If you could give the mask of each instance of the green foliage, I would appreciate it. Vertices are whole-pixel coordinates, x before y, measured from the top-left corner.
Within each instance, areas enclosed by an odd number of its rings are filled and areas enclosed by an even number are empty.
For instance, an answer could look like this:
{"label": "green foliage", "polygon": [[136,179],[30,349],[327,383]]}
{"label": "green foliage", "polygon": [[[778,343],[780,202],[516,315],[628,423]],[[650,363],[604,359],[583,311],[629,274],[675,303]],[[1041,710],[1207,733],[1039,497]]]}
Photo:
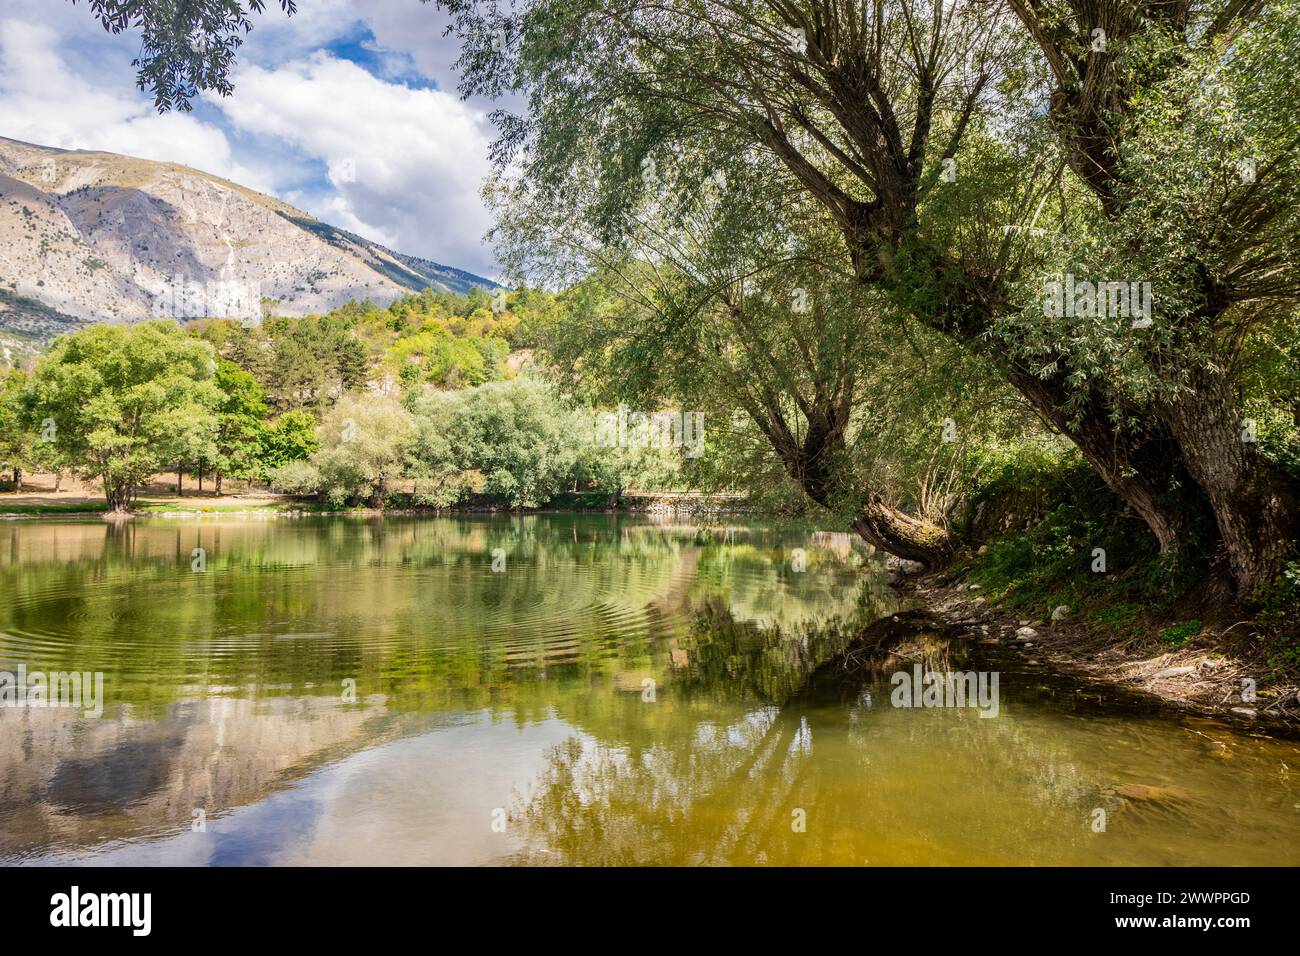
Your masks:
{"label": "green foliage", "polygon": [[574,481],[578,487],[590,489],[606,496],[609,503],[616,503],[624,491],[631,490],[667,490],[681,487],[683,483],[683,458],[679,449],[651,444],[608,445],[593,439],[592,429],[585,424],[590,420],[585,414],[580,421],[580,443],[576,450]]}
{"label": "green foliage", "polygon": [[111,509],[129,507],[142,480],[177,461],[190,460],[210,447],[217,430],[221,392],[216,381],[217,363],[211,346],[183,333],[175,324],[159,321],[127,327],[100,325],[58,338],[49,353],[39,359],[23,398],[27,428],[48,435],[60,459],[73,463],[81,477],[101,480]]}
{"label": "green foliage", "polygon": [[[1031,455],[1025,462],[1005,462],[983,487],[973,506],[989,535],[998,535],[988,544],[986,553],[973,558],[969,578],[985,587],[989,599],[1017,607],[1045,608],[1065,603],[1076,607],[1105,580],[1124,579],[1122,594],[1135,593],[1150,601],[1168,601],[1179,591],[1176,583],[1150,571],[1160,563],[1152,543],[1140,532],[1140,526],[1086,469],[1067,461],[1045,475],[1037,475]],[[1120,624],[1128,621],[1125,605],[1119,604],[1106,611]],[[1094,571],[1098,548],[1105,552],[1105,573]]]}
{"label": "green foliage", "polygon": [[210,453],[200,457],[202,463],[219,475],[247,478],[261,475],[262,469],[260,457],[267,413],[264,391],[254,377],[228,361],[222,360],[218,366],[216,382],[221,394],[216,435]]}
{"label": "green foliage", "polygon": [[476,385],[503,377],[508,346],[504,340],[496,338],[456,338],[442,326],[431,326],[415,334],[398,338],[385,354],[385,362],[396,371],[400,381],[408,387],[419,384],[428,384],[443,388],[453,388]]}
{"label": "green foliage", "polygon": [[299,410],[287,412],[279,417],[273,426],[263,429],[260,436],[261,445],[258,456],[261,465],[268,470],[281,468],[290,463],[309,459],[318,449],[315,419],[307,412]]}
{"label": "green foliage", "polygon": [[1272,669],[1292,674],[1300,672],[1300,560],[1288,560],[1274,580],[1257,589],[1252,598],[1260,610],[1257,619],[1260,629],[1257,635],[1263,643],[1265,660]]}
{"label": "green foliage", "polygon": [[564,306],[554,295],[531,288],[493,296],[479,288],[466,295],[428,290],[398,299],[385,309],[368,302],[350,302],[325,315],[293,319],[274,316],[251,329],[231,320],[197,320],[189,326],[195,334],[214,344],[223,357],[254,376],[266,391],[268,404],[277,412],[306,408],[319,415],[341,396],[372,379],[388,377],[408,390],[427,387],[454,389],[507,378],[509,350],[533,348],[563,316]]}
{"label": "green foliage", "polygon": [[[369,394],[345,396],[324,416],[318,431],[319,447],[311,463],[319,474],[321,492],[333,503],[363,500],[376,504],[383,503],[390,480],[400,475],[411,443],[415,436],[415,425],[411,415],[396,398]],[[276,476],[283,481],[287,474],[282,470]]]}
{"label": "green foliage", "polygon": [[[332,502],[364,500],[380,503],[396,478],[415,479],[417,501],[445,508],[472,490],[517,505],[541,502],[560,492],[614,496],[630,486],[667,487],[676,480],[679,457],[670,449],[600,447],[593,439],[593,413],[579,411],[553,389],[533,380],[481,391],[477,387],[508,379],[510,343],[529,344],[564,321],[565,302],[549,293],[526,289],[493,295],[477,290],[467,295],[425,291],[380,308],[369,302],[351,302],[322,317],[271,318],[253,327],[229,320],[197,320],[185,331],[155,323],[150,334],[207,359],[203,369],[182,362],[167,381],[168,394],[182,392],[188,380],[209,415],[176,414],[171,428],[136,436],[131,482],[138,482],[156,470],[200,468],[217,478],[268,479],[284,491],[322,494]],[[22,372],[10,369],[0,382],[0,460],[52,470],[74,467],[86,477],[101,477],[99,468],[87,466],[85,444],[33,442],[34,400]],[[360,392],[365,385],[388,390],[400,383],[406,401],[421,407],[419,455],[405,455],[414,424],[396,402]],[[56,341],[59,354],[84,341],[134,339],[144,333],[93,329]],[[42,411],[49,411],[58,400],[46,370],[42,378]],[[372,410],[396,430],[387,438],[363,422]],[[358,443],[341,440],[344,418],[357,424]],[[437,445],[455,439],[455,448]]]}
{"label": "green foliage", "polygon": [[[182,4],[160,4],[151,0],[87,0],[88,7],[104,29],[117,34],[137,29],[140,33],[140,51],[133,65],[138,68],[137,86],[152,93],[159,113],[173,109],[190,111],[192,100],[205,90],[227,96],[232,90],[229,77],[234,65],[235,52],[253,25],[250,13],[263,13],[267,0],[189,0]],[[280,0],[280,7],[287,16],[296,13],[296,0]]]}
{"label": "green foliage", "polygon": [[273,487],[285,493],[296,495],[315,495],[321,491],[322,481],[320,471],[308,460],[292,460],[271,468],[267,477]]}
{"label": "green foliage", "polygon": [[1161,641],[1174,647],[1181,647],[1187,644],[1201,629],[1201,622],[1197,620],[1191,620],[1164,628],[1159,635]]}
{"label": "green foliage", "polygon": [[1271,584],[1262,589],[1256,597],[1265,614],[1280,618],[1290,615],[1300,614],[1300,561],[1294,560],[1287,562],[1280,573]]}
{"label": "green foliage", "polygon": [[1123,629],[1134,623],[1141,609],[1138,605],[1125,602],[1121,602],[1100,608],[1090,614],[1088,619],[1101,623],[1110,625],[1118,629]]}
{"label": "green foliage", "polygon": [[417,400],[413,407],[417,422],[417,439],[411,455],[421,474],[444,484],[452,473],[473,471],[481,475],[480,491],[501,498],[516,507],[537,506],[565,487],[573,478],[585,436],[595,428],[588,417],[566,407],[548,386],[527,377],[502,383],[490,383],[459,393],[432,393]]}
{"label": "green foliage", "polygon": [[0,468],[16,466],[27,469],[32,459],[33,436],[24,426],[22,419],[22,408],[20,400],[27,378],[21,370],[12,368],[0,372]]}

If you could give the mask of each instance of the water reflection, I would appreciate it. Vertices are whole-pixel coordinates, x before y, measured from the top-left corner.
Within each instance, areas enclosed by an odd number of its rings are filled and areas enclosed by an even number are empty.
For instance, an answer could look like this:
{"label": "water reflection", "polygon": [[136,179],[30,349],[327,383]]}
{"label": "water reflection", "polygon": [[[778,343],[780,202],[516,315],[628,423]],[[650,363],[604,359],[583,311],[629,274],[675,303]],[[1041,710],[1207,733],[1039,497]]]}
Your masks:
{"label": "water reflection", "polygon": [[[895,609],[882,569],[844,538],[747,526],[707,529],[596,517],[532,516],[521,519],[218,519],[129,522],[9,522],[0,528],[0,666],[105,671],[106,717],[89,721],[63,710],[0,709],[0,861],[171,863],[665,863],[1296,863],[1296,746],[1140,712],[1023,670],[980,647],[952,647],[919,633],[871,675],[826,672],[856,626]],[[895,710],[889,706],[888,668],[950,652],[953,666],[1003,669],[1003,705],[997,720],[978,719],[974,711]],[[1110,814],[1107,833],[1092,833],[1089,814],[1100,805]],[[792,571],[793,548],[807,550],[807,572]],[[207,572],[191,572],[191,552],[206,550]],[[494,574],[490,555],[506,550],[507,571]]]}

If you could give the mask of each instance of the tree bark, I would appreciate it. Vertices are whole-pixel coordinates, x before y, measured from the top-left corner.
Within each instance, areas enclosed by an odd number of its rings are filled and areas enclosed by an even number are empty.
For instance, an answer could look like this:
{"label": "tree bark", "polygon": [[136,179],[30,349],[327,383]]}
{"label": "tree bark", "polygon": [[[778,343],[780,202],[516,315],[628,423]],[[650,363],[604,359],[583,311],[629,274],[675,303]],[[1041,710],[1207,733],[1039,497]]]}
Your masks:
{"label": "tree bark", "polygon": [[1008,382],[1027,399],[1047,424],[1072,441],[1110,489],[1137,512],[1154,535],[1162,554],[1175,554],[1184,548],[1191,519],[1206,511],[1205,502],[1190,493],[1178,463],[1177,442],[1161,422],[1153,422],[1136,431],[1120,434],[1111,416],[1112,408],[1103,396],[1093,394],[1084,399],[1081,413],[1074,414],[1067,408],[1064,372],[1041,379],[1014,363],[1004,371]]}
{"label": "tree bark", "polygon": [[[814,502],[833,510],[837,495],[834,461],[844,455],[844,433],[848,423],[848,414],[819,407],[810,420],[802,442],[797,441],[778,415],[772,414],[766,430],[788,473]],[[920,563],[928,570],[938,569],[950,560],[954,550],[953,541],[947,530],[938,525],[910,515],[885,503],[878,494],[868,491],[850,526],[869,544],[889,554]]]}
{"label": "tree bark", "polygon": [[1295,483],[1262,455],[1241,418],[1226,372],[1203,364],[1190,372],[1189,392],[1163,405],[1163,416],[1178,439],[1188,470],[1209,499],[1240,600],[1248,599],[1253,591],[1279,573],[1290,549],[1300,537],[1300,492]]}
{"label": "tree bark", "polygon": [[852,527],[864,540],[875,547],[895,556],[920,563],[928,571],[935,570],[948,562],[953,554],[952,540],[948,533],[938,526],[909,515],[884,503],[880,496],[872,494],[863,506],[861,513],[853,520]]}
{"label": "tree bark", "polygon": [[104,489],[107,506],[111,513],[123,513],[129,510],[131,498],[130,488],[104,480]]}
{"label": "tree bark", "polygon": [[[1162,554],[1175,554],[1184,549],[1193,520],[1210,515],[1207,501],[1194,491],[1180,463],[1178,443],[1166,425],[1154,415],[1118,406],[1095,386],[1082,396],[1069,380],[1065,357],[1058,356],[1053,371],[1041,376],[1018,361],[986,334],[993,328],[993,316],[999,310],[997,294],[981,288],[978,278],[935,265],[953,277],[940,288],[940,308],[934,313],[918,316],[932,328],[986,358],[1028,402],[1048,426],[1072,441],[1104,482],[1140,516],[1155,537]],[[1048,365],[1053,356],[1044,356],[1042,364]]]}

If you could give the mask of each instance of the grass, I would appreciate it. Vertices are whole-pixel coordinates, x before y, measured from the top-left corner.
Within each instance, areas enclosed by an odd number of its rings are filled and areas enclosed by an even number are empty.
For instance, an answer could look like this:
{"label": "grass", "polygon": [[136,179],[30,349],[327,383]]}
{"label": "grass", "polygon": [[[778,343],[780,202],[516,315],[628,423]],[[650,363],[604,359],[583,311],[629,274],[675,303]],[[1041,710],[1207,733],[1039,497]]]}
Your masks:
{"label": "grass", "polygon": [[[1158,557],[1132,522],[1114,514],[1104,514],[1098,519],[1074,504],[1061,505],[1029,529],[990,542],[987,552],[972,559],[967,578],[980,584],[990,600],[1013,608],[1026,607],[1048,611],[1063,604],[1075,611],[1093,604],[1099,594],[1105,597],[1107,607],[1093,610],[1096,620],[1117,624],[1129,624],[1139,607],[1171,602],[1178,594],[1178,582],[1160,576],[1152,566]],[[1105,571],[1096,570],[1104,552]]]}
{"label": "grass", "polygon": [[105,502],[37,504],[8,504],[0,500],[0,515],[32,515],[65,514],[96,512],[104,512],[108,509]]}
{"label": "grass", "polygon": [[[1025,511],[1018,508],[1026,486],[1047,481],[1043,476],[1010,474],[1001,487],[986,489],[988,511],[1012,516],[1008,525],[1025,529],[1000,535],[986,528],[987,550],[970,558],[962,569],[966,580],[981,584],[986,601],[1036,617],[1050,614],[1054,607],[1065,604],[1089,632],[1124,641],[1134,640],[1165,649],[1185,648],[1203,633],[1218,634],[1225,605],[1213,589],[1207,591],[1208,568],[1194,528],[1187,553],[1176,563],[1159,554],[1147,529],[1106,491],[1083,482],[1056,482],[1067,490],[1054,507],[1043,507],[1025,528]],[[1248,606],[1232,610],[1233,620],[1244,613],[1249,620],[1236,623],[1231,642],[1235,653],[1264,664],[1272,672],[1294,680],[1300,673],[1300,560],[1292,560],[1274,581],[1251,596]],[[1097,549],[1105,552],[1105,572],[1095,571]]]}
{"label": "grass", "polygon": [[[287,511],[313,513],[369,512],[373,509],[367,503],[343,504],[307,499],[248,500],[225,504],[193,504],[182,498],[166,497],[143,497],[137,499],[131,513],[146,515],[173,514],[234,514],[252,511]],[[46,504],[6,503],[0,493],[0,516],[26,515],[31,516],[107,512],[107,505],[102,499],[79,503],[55,502]],[[570,511],[602,511],[608,498],[604,495],[566,493],[549,503],[545,510]],[[433,511],[414,502],[406,495],[393,495],[385,504],[389,510]],[[505,502],[484,502],[503,510],[510,510]]]}
{"label": "grass", "polygon": [[[145,499],[137,501],[133,512],[143,514],[182,513],[237,513],[255,510],[325,510],[313,503],[275,501],[262,503],[250,502],[200,506],[188,505],[182,500],[153,501]],[[58,502],[45,504],[7,503],[0,496],[0,516],[32,516],[107,512],[107,503],[101,500],[82,502]]]}
{"label": "grass", "polygon": [[[1189,560],[1174,568],[1159,554],[1147,529],[1096,477],[1076,466],[1062,465],[1044,468],[1011,468],[984,491],[984,506],[990,514],[1009,515],[1008,525],[1024,529],[992,538],[984,553],[971,558],[965,579],[980,584],[988,601],[1037,617],[1065,604],[1073,615],[1124,637],[1156,632],[1152,619],[1167,623],[1180,599],[1184,598],[1202,570]],[[1040,486],[1051,488],[1050,497],[1031,492]]]}
{"label": "grass", "polygon": [[1141,610],[1139,606],[1131,603],[1120,602],[1097,608],[1088,615],[1088,619],[1117,628],[1129,629],[1135,622]]}
{"label": "grass", "polygon": [[1191,620],[1164,628],[1159,635],[1161,641],[1174,647],[1183,647],[1200,631],[1202,625],[1199,620]]}

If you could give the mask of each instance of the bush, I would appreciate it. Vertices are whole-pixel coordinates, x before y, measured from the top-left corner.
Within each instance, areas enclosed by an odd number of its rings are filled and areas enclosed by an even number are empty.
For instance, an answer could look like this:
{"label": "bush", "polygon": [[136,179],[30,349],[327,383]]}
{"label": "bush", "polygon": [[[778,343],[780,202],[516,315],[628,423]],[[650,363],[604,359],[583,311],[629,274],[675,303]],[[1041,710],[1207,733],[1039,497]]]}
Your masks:
{"label": "bush", "polygon": [[270,482],[274,488],[285,493],[299,495],[317,494],[321,487],[321,476],[319,470],[309,461],[298,460],[289,462],[271,471],[269,475]]}
{"label": "bush", "polygon": [[565,404],[550,388],[532,379],[520,378],[508,382],[490,383],[454,394],[436,393],[423,396],[414,402],[415,434],[412,456],[414,474],[435,482],[435,489],[442,489],[460,473],[476,471],[482,474],[482,492],[499,498],[516,507],[538,506],[571,484],[590,425],[583,427],[583,416]]}
{"label": "bush", "polygon": [[365,499],[379,505],[387,493],[387,482],[402,474],[408,451],[417,431],[412,416],[395,398],[372,394],[344,397],[325,417],[318,431],[320,447],[313,459],[313,465],[319,472],[321,493],[334,504]]}

